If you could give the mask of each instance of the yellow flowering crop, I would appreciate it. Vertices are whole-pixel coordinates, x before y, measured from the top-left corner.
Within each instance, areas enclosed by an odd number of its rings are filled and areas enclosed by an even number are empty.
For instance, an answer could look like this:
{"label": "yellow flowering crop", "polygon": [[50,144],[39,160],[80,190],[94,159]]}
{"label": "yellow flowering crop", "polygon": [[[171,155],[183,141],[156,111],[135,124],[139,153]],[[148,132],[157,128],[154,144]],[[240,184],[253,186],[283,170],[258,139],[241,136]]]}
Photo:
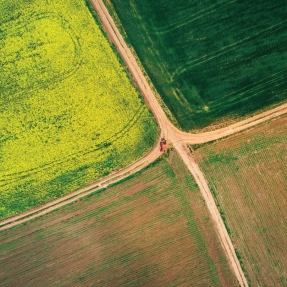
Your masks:
{"label": "yellow flowering crop", "polygon": [[156,134],[156,125],[147,109],[129,80],[117,57],[87,8],[84,0],[48,1],[0,0],[0,183],[0,217],[5,217],[64,194],[99,178],[118,168],[125,166],[141,156],[154,142]]}

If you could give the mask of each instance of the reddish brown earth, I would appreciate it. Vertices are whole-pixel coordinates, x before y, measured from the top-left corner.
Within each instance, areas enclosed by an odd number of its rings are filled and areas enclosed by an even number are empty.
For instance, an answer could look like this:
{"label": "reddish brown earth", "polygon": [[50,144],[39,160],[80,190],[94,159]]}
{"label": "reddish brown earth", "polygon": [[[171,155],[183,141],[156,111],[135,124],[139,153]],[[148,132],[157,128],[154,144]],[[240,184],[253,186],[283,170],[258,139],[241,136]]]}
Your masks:
{"label": "reddish brown earth", "polygon": [[214,143],[205,145],[195,151],[195,158],[216,195],[216,199],[222,210],[231,233],[231,238],[241,257],[252,286],[287,286],[287,258],[284,250],[287,245],[287,180],[287,147],[286,142],[287,136],[287,116],[283,116],[265,124]]}
{"label": "reddish brown earth", "polygon": [[[276,108],[250,118],[231,125],[231,126],[210,132],[194,134],[186,133],[179,130],[170,123],[161,107],[136,61],[135,57],[127,46],[106,8],[101,0],[90,0],[96,10],[105,30],[108,35],[110,40],[114,43],[125,62],[144,97],[147,104],[150,108],[158,122],[161,129],[161,137],[165,137],[169,143],[172,143],[195,178],[205,200],[213,221],[221,243],[228,257],[230,263],[234,271],[241,286],[248,286],[247,282],[235,253],[234,248],[231,242],[206,181],[201,171],[186,147],[186,144],[192,144],[203,143],[224,137],[254,126],[281,115],[287,113],[287,103]],[[0,223],[0,231],[30,220],[30,219],[38,217],[89,194],[100,188],[100,186],[105,186],[111,182],[115,182],[137,171],[151,163],[160,156],[158,145],[155,148],[136,163],[120,171],[116,172],[94,184],[70,194],[58,200],[47,204],[18,216],[7,219]]]}
{"label": "reddish brown earth", "polygon": [[237,281],[230,267],[215,231],[205,203],[197,186],[184,165],[175,152],[171,152],[169,157],[162,160],[133,178],[99,193],[29,222],[1,232],[0,243],[0,286],[169,286],[237,286]]}

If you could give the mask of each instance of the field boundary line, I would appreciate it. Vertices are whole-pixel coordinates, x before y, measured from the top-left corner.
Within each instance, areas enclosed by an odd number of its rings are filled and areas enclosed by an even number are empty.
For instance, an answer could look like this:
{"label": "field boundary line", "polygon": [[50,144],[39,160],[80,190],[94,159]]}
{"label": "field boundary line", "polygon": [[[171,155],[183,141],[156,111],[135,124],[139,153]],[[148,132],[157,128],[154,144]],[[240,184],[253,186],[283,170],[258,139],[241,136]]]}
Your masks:
{"label": "field boundary line", "polygon": [[98,180],[98,181],[76,191],[65,195],[64,196],[33,209],[15,216],[10,217],[0,222],[0,231],[3,231],[15,226],[36,218],[73,202],[94,192],[103,188],[107,188],[108,186],[128,177],[133,174],[141,170],[149,165],[157,159],[161,154],[158,148],[160,140],[159,138],[155,147],[144,156],[137,161],[123,169],[118,171],[114,172],[106,177]]}
{"label": "field boundary line", "polygon": [[200,144],[219,139],[226,137],[250,128],[254,127],[267,121],[278,117],[287,113],[287,102],[277,107],[259,114],[253,116],[249,118],[230,125],[226,127],[212,131],[201,133],[193,134],[186,132],[181,131],[173,127],[175,138],[176,136],[176,141],[184,142],[187,144]]}
{"label": "field boundary line", "polygon": [[[181,131],[171,124],[159,103],[148,83],[134,56],[128,47],[105,6],[102,0],[89,0],[96,11],[102,25],[110,40],[116,47],[134,78],[145,100],[146,105],[149,107],[157,121],[161,130],[160,138],[165,137],[169,142],[173,143],[180,156],[194,177],[206,202],[217,232],[224,250],[238,281],[241,286],[248,286],[248,284],[236,255],[231,241],[208,186],[203,174],[197,165],[193,160],[190,151],[187,149],[186,144],[197,144],[207,142],[225,137],[254,126],[281,115],[287,113],[287,103],[229,126],[215,131],[196,134],[192,134]],[[159,150],[159,139],[153,149],[140,159],[124,169],[117,171],[102,179],[90,185],[37,208],[29,212],[3,220],[0,224],[0,231],[7,229],[35,218],[57,209],[77,200],[113,183],[115,183],[131,175],[147,166],[158,158],[162,154]]]}
{"label": "field boundary line", "polygon": [[[191,166],[188,160],[188,155],[191,155],[186,147],[184,148],[188,151],[184,152],[183,147],[185,145],[180,145],[176,142],[185,135],[194,139],[194,135],[182,132],[173,126],[160,106],[155,96],[141,70],[134,56],[128,47],[104,4],[102,0],[90,0],[98,15],[105,31],[108,34],[109,38],[117,48],[123,59],[133,76],[143,94],[146,104],[151,109],[161,128],[163,136],[167,138],[174,144],[178,150],[179,154],[184,162],[190,170]],[[237,257],[236,256],[234,249],[221,217],[215,205],[216,210],[214,211],[213,203],[207,204],[207,206],[214,222],[216,230],[220,233],[219,237],[231,266],[230,266],[234,272],[240,285],[244,287],[248,286],[248,284]],[[206,194],[204,187],[208,186],[203,176],[203,184],[197,178],[196,180],[199,185],[200,190],[206,202],[209,198]],[[223,227],[218,223],[222,221]],[[210,202],[214,202],[213,197]],[[206,139],[203,135],[203,138],[206,142]],[[195,177],[197,175],[192,172]],[[212,196],[210,192],[208,193]]]}
{"label": "field boundary line", "polygon": [[188,149],[184,144],[177,144],[174,146],[178,153],[193,176],[200,189],[202,195],[206,203],[211,217],[214,223],[215,229],[222,246],[227,256],[227,258],[239,282],[240,286],[248,286],[248,284],[236,254],[235,250],[225,226],[223,221],[217,208],[215,201],[206,181],[202,172],[199,167],[194,160],[192,155]]}

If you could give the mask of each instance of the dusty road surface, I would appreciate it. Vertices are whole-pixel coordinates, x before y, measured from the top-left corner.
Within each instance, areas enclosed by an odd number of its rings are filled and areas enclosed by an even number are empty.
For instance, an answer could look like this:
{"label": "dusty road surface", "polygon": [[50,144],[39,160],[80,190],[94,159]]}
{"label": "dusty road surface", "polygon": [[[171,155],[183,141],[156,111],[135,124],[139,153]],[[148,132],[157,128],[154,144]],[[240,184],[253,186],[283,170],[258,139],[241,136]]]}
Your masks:
{"label": "dusty road surface", "polygon": [[[287,103],[278,107],[224,128],[209,132],[194,134],[187,133],[181,131],[171,124],[156,98],[141,70],[134,56],[126,44],[102,1],[103,0],[90,0],[97,13],[110,40],[114,43],[134,78],[144,97],[146,103],[153,113],[160,127],[161,131],[160,137],[165,137],[175,148],[194,177],[201,191],[202,195],[205,200],[218,235],[224,250],[232,268],[239,282],[240,286],[248,286],[248,284],[236,255],[232,244],[207,183],[202,172],[194,161],[190,152],[186,146],[188,144],[197,144],[219,139],[259,124],[271,119],[287,113]],[[17,216],[12,217],[0,222],[0,231],[4,230],[32,219],[45,214],[49,212],[76,200],[112,183],[116,182],[138,171],[151,163],[160,156],[159,145],[159,140],[156,145],[151,151],[138,161],[120,171],[115,172],[103,179],[84,188],[51,202]]]}
{"label": "dusty road surface", "polygon": [[184,144],[176,143],[174,146],[180,156],[189,170],[192,174],[194,176],[195,180],[199,187],[202,195],[206,203],[210,213],[211,218],[213,221],[215,229],[218,235],[226,255],[228,259],[232,269],[236,275],[237,279],[241,286],[248,286],[247,282],[236,255],[233,245],[226,229],[223,221],[217,208],[214,199],[206,181],[202,172],[197,164],[193,159],[193,157],[188,148]]}
{"label": "dusty road surface", "polygon": [[141,70],[134,55],[128,47],[105,6],[102,0],[90,0],[96,11],[109,38],[117,48],[122,57],[134,78],[145,99],[146,104],[152,111],[161,129],[163,136],[173,142],[180,142],[190,144],[198,144],[222,138],[235,133],[251,127],[281,115],[287,113],[287,103],[270,110],[223,128],[213,131],[193,134],[181,131],[174,126],[169,120],[164,112]]}
{"label": "dusty road surface", "polygon": [[162,154],[158,148],[160,140],[159,140],[154,148],[147,154],[138,161],[123,169],[112,173],[108,176],[96,182],[74,192],[68,194],[58,199],[52,201],[28,211],[4,220],[0,222],[0,231],[7,229],[35,218],[43,215],[54,210],[73,202],[98,190],[106,187],[110,184],[114,183],[139,171],[153,162]]}
{"label": "dusty road surface", "polygon": [[146,103],[152,111],[158,122],[163,135],[168,141],[172,143],[190,171],[194,176],[204,198],[214,223],[216,230],[231,266],[238,279],[240,286],[248,286],[248,284],[237,257],[229,236],[217,208],[210,190],[202,172],[194,161],[190,152],[186,146],[188,144],[195,144],[207,142],[227,136],[258,124],[287,112],[287,104],[283,105],[271,110],[234,124],[225,128],[210,132],[195,134],[186,133],[179,130],[173,126],[162,109],[141,70],[135,58],[130,49],[129,49],[102,1],[103,0],[90,0],[98,14],[103,26],[111,41],[114,43],[132,74],[145,99]]}

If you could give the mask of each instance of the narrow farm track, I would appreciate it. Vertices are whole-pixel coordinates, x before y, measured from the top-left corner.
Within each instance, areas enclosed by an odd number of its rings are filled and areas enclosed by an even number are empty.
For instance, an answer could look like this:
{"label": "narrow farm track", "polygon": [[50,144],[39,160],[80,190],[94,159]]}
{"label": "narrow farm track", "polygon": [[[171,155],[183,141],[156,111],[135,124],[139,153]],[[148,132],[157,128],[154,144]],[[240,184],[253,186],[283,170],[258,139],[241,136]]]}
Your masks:
{"label": "narrow farm track", "polygon": [[30,220],[38,217],[64,206],[68,204],[76,201],[83,197],[95,192],[101,189],[106,187],[111,184],[119,181],[139,171],[150,164],[154,161],[159,157],[161,153],[158,148],[159,144],[159,140],[157,145],[147,154],[139,160],[131,165],[119,171],[113,172],[108,176],[96,182],[74,192],[68,194],[58,199],[52,201],[28,211],[15,216],[4,220],[0,222],[0,231],[6,230],[19,224],[24,223]]}
{"label": "narrow farm track", "polygon": [[192,155],[186,145],[175,143],[175,148],[187,167],[194,177],[196,182],[198,185],[209,210],[212,219],[217,233],[219,237],[221,243],[226,255],[229,260],[231,267],[235,274],[241,286],[248,286],[248,284],[236,255],[233,245],[226,229],[223,221],[218,210],[215,202],[204,176],[196,162],[194,160]]}
{"label": "narrow farm track", "polygon": [[214,200],[212,194],[204,177],[198,166],[194,161],[190,152],[186,146],[188,144],[194,144],[203,143],[221,138],[235,133],[251,127],[280,115],[287,113],[287,103],[276,108],[250,118],[239,122],[227,127],[215,131],[197,134],[192,134],[181,131],[171,124],[161,107],[143,74],[133,54],[126,44],[104,4],[101,0],[90,0],[93,6],[97,12],[103,26],[110,39],[117,48],[133,76],[145,99],[146,103],[152,111],[158,122],[163,135],[168,141],[172,143],[177,151],[192,174],[194,176],[204,198],[212,218],[218,235],[227,257],[241,287],[242,286],[248,286],[248,284],[237,257],[233,246],[222,219],[219,213]]}
{"label": "narrow farm track", "polygon": [[[192,155],[186,146],[188,144],[198,144],[222,138],[259,124],[271,119],[287,113],[287,103],[273,109],[236,123],[224,128],[209,132],[194,134],[187,133],[181,131],[171,124],[156,98],[141,70],[134,56],[126,44],[102,1],[103,0],[89,0],[97,12],[104,28],[109,37],[110,41],[114,43],[134,78],[145,99],[146,103],[153,113],[160,127],[161,131],[160,137],[164,137],[173,145],[192,174],[194,176],[204,198],[212,218],[218,235],[227,257],[234,272],[237,277],[240,286],[248,286],[248,284],[235,253],[235,251],[221,217],[216,207],[216,205],[203,174],[193,159]],[[77,200],[100,189],[118,181],[138,171],[147,166],[160,156],[159,145],[159,140],[155,147],[141,159],[129,166],[119,171],[115,172],[93,184],[48,203],[25,213],[12,217],[0,222],[0,231],[7,229],[45,214]]]}

